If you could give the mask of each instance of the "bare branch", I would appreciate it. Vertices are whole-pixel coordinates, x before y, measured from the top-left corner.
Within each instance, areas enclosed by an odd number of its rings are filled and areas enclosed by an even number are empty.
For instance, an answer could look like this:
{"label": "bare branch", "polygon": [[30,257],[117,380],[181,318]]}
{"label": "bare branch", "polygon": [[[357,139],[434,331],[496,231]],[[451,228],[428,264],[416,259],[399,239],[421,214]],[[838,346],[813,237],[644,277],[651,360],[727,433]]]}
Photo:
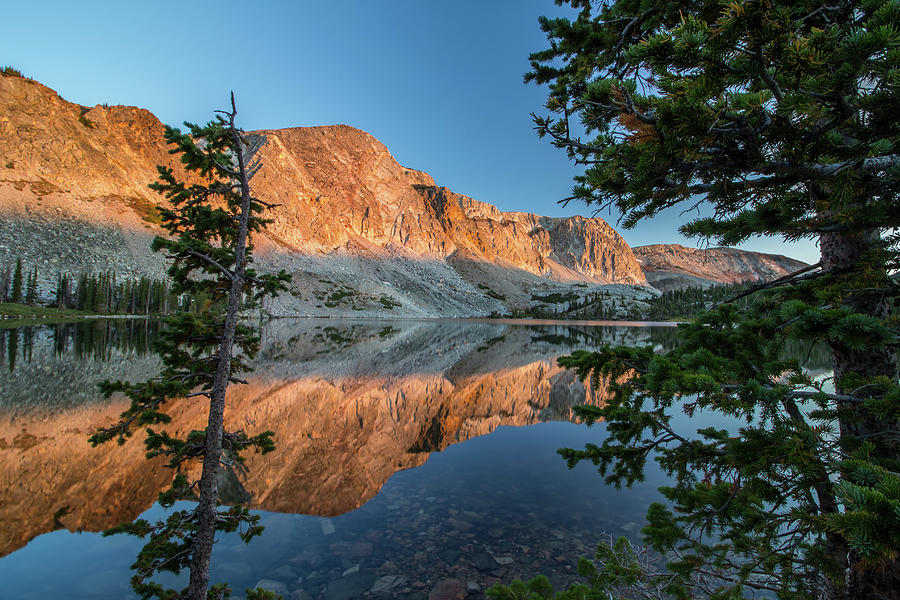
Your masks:
{"label": "bare branch", "polygon": [[228,269],[207,255],[188,249],[180,251],[189,255],[200,259],[218,268],[231,279],[234,279],[234,274]]}
{"label": "bare branch", "polygon": [[216,166],[221,170],[231,177],[235,179],[240,179],[240,173],[236,171],[229,167],[228,167],[217,161],[213,161]]}
{"label": "bare branch", "polygon": [[[784,398],[788,400],[793,399],[812,399],[825,398],[839,402],[858,403],[864,402],[868,399],[844,394],[837,394],[818,391],[792,390],[786,393]],[[727,392],[731,392],[739,390],[742,386],[735,384],[720,385],[721,390]],[[770,390],[775,388],[772,386],[761,386],[765,389]]]}
{"label": "bare branch", "polygon": [[760,74],[762,79],[773,94],[776,99],[780,102],[784,100],[784,95],[778,83],[777,82],[764,65],[761,65]]}
{"label": "bare branch", "polygon": [[818,262],[773,280],[753,287],[712,306],[709,310],[716,308],[721,305],[731,303],[761,290],[779,286],[788,283],[793,283],[796,277],[820,268],[822,263]]}

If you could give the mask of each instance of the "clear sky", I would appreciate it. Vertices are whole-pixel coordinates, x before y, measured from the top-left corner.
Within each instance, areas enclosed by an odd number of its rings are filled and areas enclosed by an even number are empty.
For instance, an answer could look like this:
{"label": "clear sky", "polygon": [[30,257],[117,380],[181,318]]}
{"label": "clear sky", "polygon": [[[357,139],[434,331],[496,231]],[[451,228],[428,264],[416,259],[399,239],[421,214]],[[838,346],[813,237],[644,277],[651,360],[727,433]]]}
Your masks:
{"label": "clear sky", "polygon": [[[401,164],[430,173],[438,184],[509,211],[525,211],[552,216],[593,215],[593,209],[580,205],[559,206],[556,201],[569,195],[576,169],[562,153],[534,135],[530,112],[542,112],[545,90],[522,82],[530,53],[547,45],[536,19],[541,15],[568,14],[572,9],[558,7],[550,0],[367,0],[219,2],[198,1],[115,2],[5,1],[0,22],[0,66],[11,65],[60,93],[66,100],[92,106],[99,103],[134,105],[149,109],[167,124],[209,120],[213,109],[224,107],[230,90],[235,90],[241,127],[249,129],[346,123],[366,131],[382,141]],[[630,230],[617,228],[631,245],[676,242],[695,247],[702,242],[679,237],[676,227],[687,219],[676,210]],[[813,263],[819,258],[813,243],[786,246],[774,238],[746,244],[747,249],[782,253]],[[599,213],[615,227],[617,214]]]}

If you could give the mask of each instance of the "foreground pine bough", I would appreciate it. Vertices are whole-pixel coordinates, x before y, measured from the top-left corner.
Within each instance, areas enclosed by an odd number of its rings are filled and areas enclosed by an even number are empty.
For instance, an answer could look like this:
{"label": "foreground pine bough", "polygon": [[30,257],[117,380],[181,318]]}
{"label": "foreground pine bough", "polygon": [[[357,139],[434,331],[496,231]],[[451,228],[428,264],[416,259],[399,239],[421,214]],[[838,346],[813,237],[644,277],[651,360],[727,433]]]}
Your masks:
{"label": "foreground pine bough", "polygon": [[[602,444],[561,452],[570,463],[591,459],[611,484],[628,484],[640,478],[647,458],[654,456],[674,480],[664,492],[672,506],[652,505],[644,532],[646,543],[665,557],[659,571],[630,558],[626,546],[601,547],[597,568],[582,565],[587,584],[559,595],[564,598],[602,597],[624,588],[626,597],[736,597],[764,590],[784,598],[897,598],[900,593],[900,391],[898,384],[898,280],[900,158],[899,3],[890,1],[696,3],[568,0],[578,13],[574,19],[540,19],[551,48],[532,55],[530,81],[549,85],[548,116],[535,116],[538,133],[585,167],[570,198],[620,210],[627,227],[670,207],[707,209],[680,230],[732,246],[760,234],[818,241],[822,261],[759,292],[750,306],[723,305],[682,329],[683,347],[659,357],[649,348],[610,348],[598,353],[576,353],[560,362],[586,377],[610,379],[616,392],[606,407],[580,410],[587,421],[604,420],[607,436]],[[785,357],[786,343],[828,344],[833,358],[834,376],[824,382],[804,372],[803,361]],[[680,431],[673,425],[674,414],[712,410],[740,419],[740,428]],[[500,598],[550,597],[544,581],[494,589]],[[569,120],[577,116],[589,137],[579,137]]]}
{"label": "foreground pine bough", "polygon": [[[169,199],[173,209],[160,209],[163,226],[170,235],[154,239],[153,250],[164,251],[172,263],[169,269],[173,294],[206,299],[205,305],[194,312],[180,312],[168,318],[156,348],[164,364],[158,376],[142,383],[106,382],[101,386],[105,393],[123,392],[132,402],[117,424],[98,430],[89,440],[95,445],[115,439],[121,444],[138,428],[146,427],[147,457],[165,456],[176,474],[171,488],[158,496],[161,505],[170,509],[177,500],[197,500],[197,507],[173,511],[166,520],[152,524],[144,520],[124,524],[106,533],[122,532],[148,538],[135,563],[132,585],[142,598],[184,598],[192,600],[229,596],[230,590],[223,584],[209,585],[210,560],[216,532],[239,532],[245,542],[261,532],[257,517],[238,505],[219,511],[217,482],[221,468],[234,469],[242,463],[241,453],[250,448],[266,453],[274,448],[271,431],[251,436],[242,431],[229,432],[224,429],[225,394],[229,384],[244,382],[236,376],[249,370],[248,361],[257,353],[259,340],[252,329],[240,322],[240,311],[286,288],[287,274],[259,274],[247,266],[252,262],[251,234],[263,228],[267,221],[257,215],[272,206],[252,196],[248,183],[261,166],[253,157],[265,141],[261,136],[249,136],[235,126],[236,110],[232,94],[230,111],[219,111],[219,117],[203,126],[186,123],[188,134],[167,126],[165,135],[191,179],[180,181],[171,168],[159,167],[159,181],[149,186]],[[209,402],[208,426],[181,439],[157,428],[171,422],[164,410],[167,402],[206,397]],[[190,569],[189,586],[181,591],[166,588],[151,579],[158,571],[179,572]],[[201,480],[191,482],[182,471],[188,461],[202,461]],[[248,591],[248,599],[272,597],[270,591]]]}

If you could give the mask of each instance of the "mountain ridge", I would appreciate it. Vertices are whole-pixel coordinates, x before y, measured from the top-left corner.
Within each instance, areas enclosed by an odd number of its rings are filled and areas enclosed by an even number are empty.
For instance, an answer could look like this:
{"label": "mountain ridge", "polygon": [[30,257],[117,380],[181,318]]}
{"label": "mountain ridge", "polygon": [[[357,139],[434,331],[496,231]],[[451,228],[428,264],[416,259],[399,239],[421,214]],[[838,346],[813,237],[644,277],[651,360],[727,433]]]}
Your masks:
{"label": "mountain ridge", "polygon": [[[263,167],[253,181],[254,193],[278,206],[268,231],[255,240],[261,269],[283,268],[294,275],[293,291],[270,303],[266,310],[279,315],[474,316],[527,308],[536,296],[562,291],[580,294],[607,288],[636,301],[656,295],[630,246],[604,219],[580,217],[552,218],[524,212],[507,212],[439,185],[427,173],[400,165],[383,144],[368,133],[347,125],[258,130],[267,140],[261,151]],[[72,104],[35,80],[0,75],[0,268],[22,258],[26,267],[39,267],[41,293],[49,298],[57,273],[112,270],[122,277],[163,276],[165,259],[148,251],[150,239],[161,231],[153,208],[164,201],[146,186],[157,178],[156,165],[171,166],[179,177],[186,174],[163,140],[163,125],[151,112],[137,107]],[[343,290],[338,301],[331,301],[335,290]]]}
{"label": "mountain ridge", "polygon": [[654,244],[632,247],[634,254],[640,264],[650,284],[663,291],[691,286],[698,287],[708,287],[715,284],[730,284],[770,280],[807,267],[807,263],[781,255],[742,250],[728,247],[692,248],[677,244]]}

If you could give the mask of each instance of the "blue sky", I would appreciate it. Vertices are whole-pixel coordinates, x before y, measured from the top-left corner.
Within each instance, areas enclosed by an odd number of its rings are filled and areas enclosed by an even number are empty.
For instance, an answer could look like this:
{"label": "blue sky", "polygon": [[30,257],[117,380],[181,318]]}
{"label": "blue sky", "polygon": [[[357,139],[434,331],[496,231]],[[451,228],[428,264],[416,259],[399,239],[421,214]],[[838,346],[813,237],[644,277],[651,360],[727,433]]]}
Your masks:
{"label": "blue sky", "polygon": [[[430,173],[438,184],[509,211],[518,210],[554,216],[592,215],[593,209],[580,205],[558,206],[557,201],[569,194],[576,169],[561,152],[534,135],[530,112],[542,112],[544,89],[522,83],[530,52],[545,48],[545,39],[537,24],[537,16],[569,13],[549,0],[368,0],[220,2],[62,2],[37,0],[5,3],[0,28],[0,65],[8,64],[59,92],[67,100],[85,105],[102,103],[136,105],[150,110],[166,123],[209,120],[213,109],[223,107],[232,88],[238,100],[239,122],[246,129],[320,125],[344,123],[367,131],[383,142],[401,164]],[[631,245],[676,242],[695,247],[701,242],[680,237],[676,227],[687,219],[676,210],[629,230],[616,227]],[[746,248],[786,254],[813,263],[819,258],[813,243],[786,245],[774,238],[747,243]],[[601,213],[614,227],[618,214]]]}

